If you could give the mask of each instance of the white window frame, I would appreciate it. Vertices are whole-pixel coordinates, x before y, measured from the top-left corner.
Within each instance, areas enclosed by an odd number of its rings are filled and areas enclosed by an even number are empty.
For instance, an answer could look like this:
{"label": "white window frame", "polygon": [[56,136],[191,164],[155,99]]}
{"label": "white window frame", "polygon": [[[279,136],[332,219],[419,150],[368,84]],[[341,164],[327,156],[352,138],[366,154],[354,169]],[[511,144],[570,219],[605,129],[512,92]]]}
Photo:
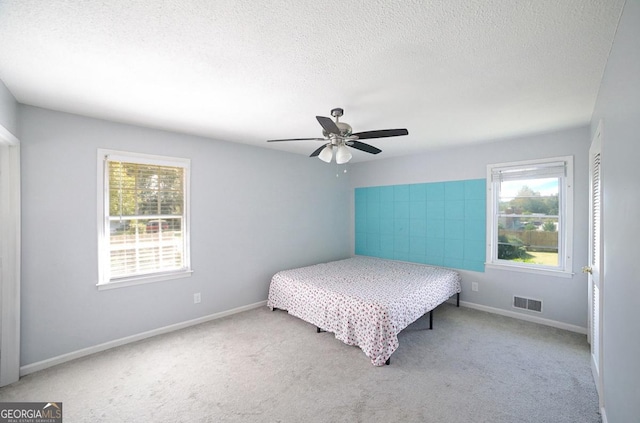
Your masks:
{"label": "white window frame", "polygon": [[[163,156],[104,149],[98,149],[97,159],[98,249],[98,281],[97,286],[98,290],[117,288],[182,278],[190,277],[192,272],[190,261],[190,159]],[[108,161],[119,161],[152,165],[164,166],[181,167],[185,169],[184,191],[184,208],[183,235],[184,247],[183,268],[178,270],[164,271],[142,275],[135,275],[124,277],[110,278],[110,256],[109,243],[110,239],[109,206],[108,165],[106,165]]]}
{"label": "white window frame", "polygon": [[[573,155],[542,159],[492,164],[487,165],[487,236],[486,267],[491,268],[549,275],[568,278],[573,277],[573,200],[574,196],[573,187]],[[497,258],[498,251],[497,245],[498,235],[498,204],[499,194],[498,190],[500,181],[492,181],[494,172],[498,170],[541,166],[564,161],[566,171],[564,177],[560,177],[559,186],[558,249],[558,266],[548,266],[503,260]]]}

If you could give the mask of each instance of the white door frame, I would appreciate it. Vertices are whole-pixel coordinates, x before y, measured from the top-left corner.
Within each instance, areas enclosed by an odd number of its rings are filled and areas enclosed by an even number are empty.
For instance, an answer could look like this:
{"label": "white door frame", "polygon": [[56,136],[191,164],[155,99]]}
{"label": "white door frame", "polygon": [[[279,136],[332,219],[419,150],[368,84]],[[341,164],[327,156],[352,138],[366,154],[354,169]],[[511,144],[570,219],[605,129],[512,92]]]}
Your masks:
{"label": "white door frame", "polygon": [[[591,345],[590,355],[591,367],[595,383],[599,396],[599,403],[600,409],[604,409],[603,374],[603,298],[604,294],[603,249],[603,228],[602,224],[604,211],[602,201],[603,197],[602,168],[602,130],[603,124],[601,119],[598,125],[589,150],[589,185],[590,193],[589,220],[590,224],[589,237],[588,274],[589,290],[589,321],[588,340]],[[594,191],[594,172],[596,159],[598,155],[598,189]],[[598,217],[594,218],[594,198],[598,203]]]}
{"label": "white door frame", "polygon": [[20,358],[20,223],[20,143],[16,137],[0,125],[0,308],[0,386],[4,386],[19,380]]}

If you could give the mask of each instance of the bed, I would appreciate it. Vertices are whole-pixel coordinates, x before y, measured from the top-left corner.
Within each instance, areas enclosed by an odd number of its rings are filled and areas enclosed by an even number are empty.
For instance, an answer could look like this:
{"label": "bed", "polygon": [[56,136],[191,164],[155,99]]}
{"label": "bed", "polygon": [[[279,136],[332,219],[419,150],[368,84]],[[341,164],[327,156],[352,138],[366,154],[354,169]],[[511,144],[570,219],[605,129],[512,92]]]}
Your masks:
{"label": "bed", "polygon": [[334,333],[336,338],[347,344],[360,347],[375,366],[389,364],[391,355],[399,346],[398,335],[402,330],[428,312],[432,320],[432,310],[456,294],[459,306],[460,276],[455,270],[417,264],[360,256],[346,259],[278,272],[272,277],[267,304],[273,310],[278,309],[285,310],[290,314],[316,326],[319,330]]}

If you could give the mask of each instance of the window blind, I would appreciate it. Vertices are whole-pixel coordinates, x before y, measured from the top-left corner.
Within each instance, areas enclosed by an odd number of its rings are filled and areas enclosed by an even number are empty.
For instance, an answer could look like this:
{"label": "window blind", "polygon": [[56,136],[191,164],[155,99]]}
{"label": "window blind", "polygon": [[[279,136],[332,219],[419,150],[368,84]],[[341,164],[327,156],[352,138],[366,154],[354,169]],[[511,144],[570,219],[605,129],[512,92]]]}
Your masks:
{"label": "window blind", "polygon": [[120,161],[118,156],[107,156],[105,170],[108,189],[105,201],[105,227],[109,228],[109,280],[185,269],[185,168],[180,166],[167,166],[144,162]]}
{"label": "window blind", "polygon": [[492,169],[491,178],[492,176],[492,182],[499,182],[513,180],[518,180],[535,179],[549,177],[562,177],[566,176],[566,162],[562,161],[563,162],[555,162],[536,164],[529,166],[505,167]]}

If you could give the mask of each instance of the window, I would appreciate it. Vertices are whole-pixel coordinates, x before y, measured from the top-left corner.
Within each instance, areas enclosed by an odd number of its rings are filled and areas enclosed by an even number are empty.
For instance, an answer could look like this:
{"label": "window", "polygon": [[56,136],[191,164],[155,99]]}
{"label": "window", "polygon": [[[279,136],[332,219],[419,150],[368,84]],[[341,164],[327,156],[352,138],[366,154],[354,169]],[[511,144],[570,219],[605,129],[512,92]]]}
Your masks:
{"label": "window", "polygon": [[489,238],[487,253],[487,266],[534,272],[554,273],[560,276],[570,276],[572,271],[572,240],[573,188],[572,178],[573,172],[573,157],[561,157],[551,159],[489,165],[487,169],[488,193],[487,233]]}
{"label": "window", "polygon": [[107,150],[98,150],[99,277],[98,287],[102,289],[190,276],[189,239],[189,180],[190,160]]}

